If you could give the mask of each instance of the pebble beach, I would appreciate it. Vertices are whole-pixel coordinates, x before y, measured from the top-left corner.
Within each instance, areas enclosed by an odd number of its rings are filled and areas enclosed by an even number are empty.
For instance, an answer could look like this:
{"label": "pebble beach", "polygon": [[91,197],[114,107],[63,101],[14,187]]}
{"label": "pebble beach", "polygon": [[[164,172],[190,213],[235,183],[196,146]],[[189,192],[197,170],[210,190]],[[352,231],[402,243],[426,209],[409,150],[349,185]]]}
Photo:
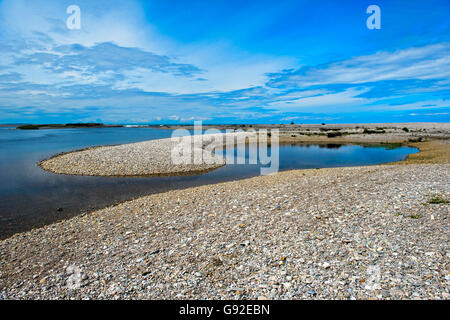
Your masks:
{"label": "pebble beach", "polygon": [[[143,197],[14,236],[0,242],[0,299],[450,299],[450,292],[448,199],[450,194],[448,154],[434,163],[419,153],[412,156],[409,162],[372,166],[289,171],[237,181],[167,192]],[[448,142],[440,146],[448,151]]]}
{"label": "pebble beach", "polygon": [[[140,176],[186,174],[207,171],[225,165],[225,159],[208,151],[211,161],[206,161],[202,158],[197,164],[193,159],[196,152],[202,154],[208,148],[212,149],[216,147],[217,141],[225,141],[223,134],[202,135],[193,136],[188,139],[172,140],[171,138],[154,140],[115,146],[107,146],[97,147],[61,154],[40,162],[39,165],[45,170],[60,174],[102,176]],[[172,160],[172,150],[178,149],[181,156],[183,147],[188,147],[192,156],[184,162],[174,164]],[[234,138],[248,135],[245,133],[229,133]]]}

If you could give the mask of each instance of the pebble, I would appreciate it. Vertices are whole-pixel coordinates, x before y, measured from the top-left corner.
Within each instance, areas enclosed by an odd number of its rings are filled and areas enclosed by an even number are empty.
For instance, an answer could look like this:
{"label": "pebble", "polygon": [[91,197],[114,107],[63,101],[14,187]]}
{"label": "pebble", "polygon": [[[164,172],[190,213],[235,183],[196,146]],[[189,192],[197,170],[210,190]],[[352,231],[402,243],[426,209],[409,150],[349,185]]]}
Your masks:
{"label": "pebble", "polygon": [[[410,164],[286,171],[273,175],[167,192],[143,197],[16,235],[0,241],[0,299],[7,299],[286,299],[446,299],[450,298],[449,237],[448,204],[428,204],[429,199],[436,194],[450,195],[449,164]],[[67,290],[69,278],[81,282],[76,290]],[[412,219],[407,216],[421,212],[421,219]],[[271,210],[279,203],[283,203],[281,210]],[[398,211],[405,217],[399,219]]]}

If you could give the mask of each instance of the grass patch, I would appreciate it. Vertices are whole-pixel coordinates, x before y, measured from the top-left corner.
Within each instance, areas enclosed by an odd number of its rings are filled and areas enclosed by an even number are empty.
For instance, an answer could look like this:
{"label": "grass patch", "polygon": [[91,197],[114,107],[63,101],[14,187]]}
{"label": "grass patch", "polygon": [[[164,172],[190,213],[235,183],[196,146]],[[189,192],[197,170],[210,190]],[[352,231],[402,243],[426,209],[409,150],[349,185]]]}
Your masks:
{"label": "grass patch", "polygon": [[443,196],[439,195],[435,195],[427,202],[430,204],[449,204],[450,202],[450,201],[444,198]]}
{"label": "grass patch", "polygon": [[321,128],[318,130],[322,131],[326,131],[324,132],[331,131],[338,131],[341,129],[331,128]]}
{"label": "grass patch", "polygon": [[414,214],[407,216],[412,219],[417,219],[421,218],[421,215],[417,214]]}
{"label": "grass patch", "polygon": [[383,129],[379,130],[373,130],[365,128],[363,131],[363,134],[381,134],[387,132]]}
{"label": "grass patch", "polygon": [[327,135],[328,138],[339,137],[337,136],[342,136],[342,134],[343,133],[334,131],[332,132],[328,132]]}
{"label": "grass patch", "polygon": [[307,136],[324,136],[326,135],[325,133],[315,132],[317,133],[311,132],[301,132],[300,134]]}

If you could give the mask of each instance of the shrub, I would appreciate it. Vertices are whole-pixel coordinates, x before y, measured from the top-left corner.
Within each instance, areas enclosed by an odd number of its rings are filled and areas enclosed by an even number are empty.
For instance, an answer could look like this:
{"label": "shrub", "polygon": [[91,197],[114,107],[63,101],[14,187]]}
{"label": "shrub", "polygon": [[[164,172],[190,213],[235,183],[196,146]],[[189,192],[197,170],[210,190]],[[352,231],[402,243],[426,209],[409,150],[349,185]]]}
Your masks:
{"label": "shrub", "polygon": [[340,132],[336,132],[332,131],[334,132],[328,132],[327,135],[328,138],[334,138],[332,137],[342,136],[342,133]]}
{"label": "shrub", "polygon": [[450,202],[450,201],[445,199],[444,197],[439,195],[435,195],[430,199],[428,203],[433,204],[449,204]]}
{"label": "shrub", "polygon": [[363,131],[364,134],[378,134],[385,133],[385,130],[381,129],[383,130],[373,130],[365,128]]}

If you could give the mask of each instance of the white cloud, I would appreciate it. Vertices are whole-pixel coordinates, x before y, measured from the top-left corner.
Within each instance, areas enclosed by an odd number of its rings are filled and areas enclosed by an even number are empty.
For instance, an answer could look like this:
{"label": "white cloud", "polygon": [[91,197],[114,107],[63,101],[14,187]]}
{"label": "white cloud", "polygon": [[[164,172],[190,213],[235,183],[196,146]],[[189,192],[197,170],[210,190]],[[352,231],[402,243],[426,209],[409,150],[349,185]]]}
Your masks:
{"label": "white cloud", "polygon": [[[168,73],[146,70],[129,70],[122,73],[128,78],[117,83],[116,88],[136,88],[148,91],[158,91],[176,94],[217,92],[225,92],[264,84],[267,80],[266,73],[273,73],[288,67],[295,67],[295,59],[251,54],[242,51],[226,43],[218,41],[214,43],[181,43],[158,34],[153,26],[145,20],[143,8],[135,1],[107,1],[98,3],[90,1],[78,1],[77,5],[81,8],[81,30],[68,30],[65,25],[67,17],[65,2],[44,1],[6,0],[0,5],[0,14],[2,18],[0,24],[1,29],[9,31],[8,42],[14,42],[14,39],[22,39],[26,41],[38,39],[36,31],[46,36],[39,42],[39,49],[54,53],[51,49],[58,45],[79,44],[86,47],[92,47],[99,43],[112,42],[123,47],[134,47],[159,55],[166,55],[175,63],[194,65],[205,72],[198,76],[202,80],[188,79]],[[49,78],[55,79],[59,82],[67,80],[78,81],[82,83],[101,83],[101,80],[94,77],[85,77],[80,71],[63,74],[54,77],[45,70],[39,73],[34,69],[33,80],[46,84]],[[36,45],[23,52],[36,53]]]}
{"label": "white cloud", "polygon": [[450,43],[441,43],[417,48],[416,47],[390,52],[381,52],[371,55],[363,56],[310,68],[305,68],[292,72],[281,73],[273,76],[272,85],[278,85],[307,86],[333,84],[357,84],[387,80],[398,80],[419,79],[423,80],[434,79],[448,79],[450,76]]}
{"label": "white cloud", "polygon": [[411,110],[418,109],[423,110],[427,109],[446,108],[450,108],[450,101],[443,99],[436,99],[428,100],[424,99],[416,102],[396,104],[387,102],[383,103],[383,100],[373,106],[369,106],[369,110]]}
{"label": "white cloud", "polygon": [[[246,52],[224,41],[209,43],[182,43],[159,34],[153,26],[146,21],[141,7],[134,1],[77,1],[82,13],[82,30],[70,31],[65,27],[67,1],[45,1],[5,0],[0,3],[0,65],[0,106],[16,107],[35,106],[35,111],[68,112],[94,106],[101,108],[102,119],[140,119],[168,119],[185,121],[226,117],[234,117],[243,119],[268,117],[277,112],[314,111],[343,111],[365,109],[401,110],[421,108],[428,103],[438,107],[449,107],[446,99],[417,98],[418,102],[393,105],[388,100],[400,100],[408,94],[432,94],[448,88],[450,73],[450,42],[389,52],[381,52],[314,67],[305,67],[295,71],[279,71],[298,67],[297,58],[274,56]],[[373,98],[371,90],[379,88],[375,82],[386,80],[412,80],[436,80],[428,86],[398,86],[383,97]],[[85,50],[93,53],[71,56],[72,52],[61,51],[62,46],[69,49],[71,44],[81,44]],[[35,64],[25,63],[35,53],[59,56],[48,60],[36,58]],[[114,43],[116,48],[97,49],[108,42]],[[20,57],[24,58],[21,65],[13,63]],[[153,54],[155,67],[146,62],[150,61]],[[386,92],[382,87],[377,94]]]}
{"label": "white cloud", "polygon": [[280,110],[288,111],[306,109],[325,107],[329,108],[332,107],[337,107],[341,108],[344,104],[345,107],[357,105],[370,102],[369,99],[362,98],[357,96],[367,92],[371,89],[368,88],[351,88],[344,91],[335,93],[326,93],[318,95],[307,96],[300,98],[267,103],[269,107],[274,107]]}

